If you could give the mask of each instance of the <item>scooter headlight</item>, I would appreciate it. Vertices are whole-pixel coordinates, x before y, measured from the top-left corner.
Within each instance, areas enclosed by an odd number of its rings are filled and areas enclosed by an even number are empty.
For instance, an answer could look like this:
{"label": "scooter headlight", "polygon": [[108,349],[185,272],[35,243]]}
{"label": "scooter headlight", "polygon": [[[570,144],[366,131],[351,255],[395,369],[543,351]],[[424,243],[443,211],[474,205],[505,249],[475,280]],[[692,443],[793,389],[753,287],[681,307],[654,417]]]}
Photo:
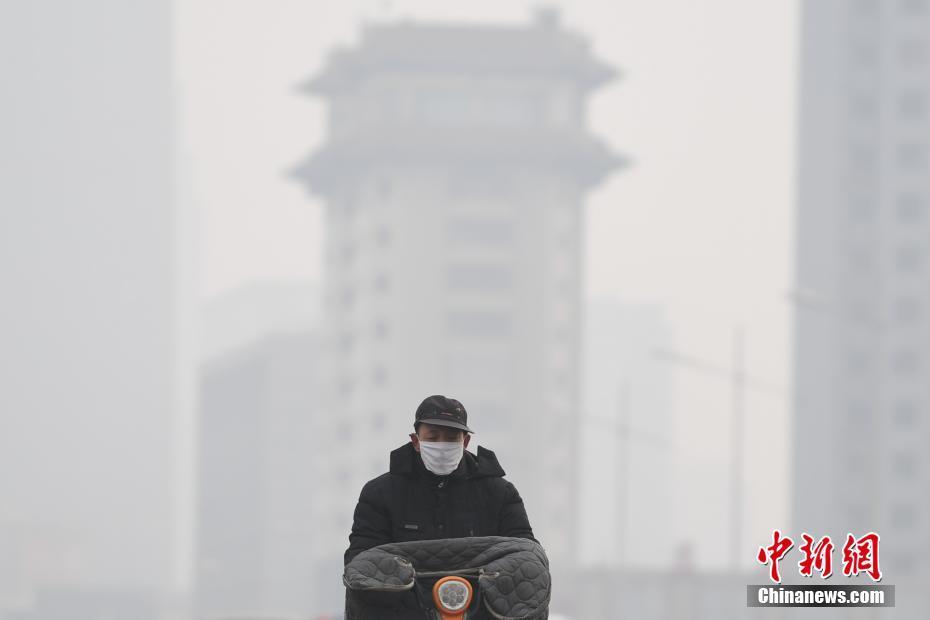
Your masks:
{"label": "scooter headlight", "polygon": [[460,577],[452,576],[448,576],[437,581],[433,589],[434,601],[439,609],[443,612],[450,613],[457,617],[461,615],[471,602],[472,596],[472,589],[471,585],[467,580]]}

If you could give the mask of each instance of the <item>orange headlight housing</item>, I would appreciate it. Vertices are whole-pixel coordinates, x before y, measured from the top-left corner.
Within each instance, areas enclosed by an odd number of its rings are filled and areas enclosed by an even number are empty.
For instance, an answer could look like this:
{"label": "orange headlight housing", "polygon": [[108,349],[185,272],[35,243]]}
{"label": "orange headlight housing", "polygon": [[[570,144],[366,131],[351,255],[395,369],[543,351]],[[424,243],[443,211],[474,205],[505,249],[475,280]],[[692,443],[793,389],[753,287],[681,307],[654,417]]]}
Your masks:
{"label": "orange headlight housing", "polygon": [[467,610],[473,598],[473,590],[469,580],[456,576],[446,576],[437,581],[433,588],[433,601],[440,613],[442,620],[454,620],[461,619]]}

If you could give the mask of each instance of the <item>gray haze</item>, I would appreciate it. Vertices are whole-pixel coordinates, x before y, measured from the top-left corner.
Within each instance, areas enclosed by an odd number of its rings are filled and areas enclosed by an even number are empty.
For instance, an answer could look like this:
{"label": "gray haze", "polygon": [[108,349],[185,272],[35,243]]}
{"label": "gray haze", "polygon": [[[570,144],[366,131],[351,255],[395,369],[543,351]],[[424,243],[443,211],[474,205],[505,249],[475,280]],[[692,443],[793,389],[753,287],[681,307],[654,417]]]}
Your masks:
{"label": "gray haze", "polygon": [[174,604],[188,521],[184,513],[183,440],[177,434],[190,386],[189,351],[182,341],[194,316],[187,274],[178,269],[185,242],[177,200],[173,15],[169,3],[93,0],[81,3],[57,2],[3,3],[0,12],[0,64],[4,81],[0,122],[2,178],[0,185],[0,281],[4,285],[0,337],[0,610],[17,618],[157,617]]}
{"label": "gray haze", "polygon": [[[419,399],[443,391],[465,402],[478,443],[496,451],[554,565],[558,617],[744,618],[745,585],[767,579],[754,554],[777,527],[792,536],[882,532],[884,582],[898,585],[898,618],[927,617],[917,598],[929,581],[920,559],[930,543],[926,503],[927,323],[927,103],[930,3],[920,0],[828,0],[801,4],[752,0],[572,2],[541,10],[523,2],[316,2],[39,0],[1,5],[0,28],[4,83],[0,117],[0,249],[3,253],[0,371],[0,620],[340,618],[342,556],[361,484],[386,470],[388,451],[405,441]],[[827,614],[816,617],[884,617],[889,614]],[[734,454],[733,413],[742,428]],[[782,571],[798,573],[793,554]]]}
{"label": "gray haze", "polygon": [[[699,3],[664,0],[657,2],[574,2],[563,7],[562,22],[589,38],[593,54],[618,71],[619,77],[590,95],[587,123],[593,132],[632,163],[591,190],[586,202],[583,291],[586,299],[659,303],[675,330],[677,349],[719,365],[730,364],[733,323],[745,325],[747,367],[757,376],[784,389],[787,383],[790,273],[795,43],[794,3],[734,0],[715,0]],[[325,100],[304,96],[298,86],[321,68],[332,50],[358,44],[365,21],[416,19],[491,24],[526,23],[532,8],[523,3],[349,2],[325,9],[301,0],[279,0],[272,12],[248,1],[214,2],[202,0],[179,6],[179,45],[185,61],[180,67],[185,141],[189,144],[198,200],[205,210],[205,289],[209,298],[259,279],[297,278],[323,284],[323,200],[305,192],[286,175],[296,162],[327,139]],[[728,561],[726,546],[717,541],[727,535],[725,502],[705,500],[728,493],[729,436],[714,429],[729,423],[730,389],[727,379],[647,358],[642,363],[673,374],[676,388],[671,396],[680,435],[675,456],[690,496],[680,507],[693,517],[676,525],[674,540],[691,540],[698,564],[718,568]],[[742,555],[749,566],[756,541],[788,518],[787,491],[788,396],[747,392],[747,480],[746,529]]]}

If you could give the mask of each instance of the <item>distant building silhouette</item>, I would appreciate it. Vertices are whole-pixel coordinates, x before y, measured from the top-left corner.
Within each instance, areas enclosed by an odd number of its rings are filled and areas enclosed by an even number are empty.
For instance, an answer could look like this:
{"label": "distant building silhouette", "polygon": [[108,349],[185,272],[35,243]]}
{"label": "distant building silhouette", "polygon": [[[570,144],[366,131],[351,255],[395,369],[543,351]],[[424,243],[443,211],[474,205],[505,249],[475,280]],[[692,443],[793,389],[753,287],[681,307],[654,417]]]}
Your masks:
{"label": "distant building silhouette", "polygon": [[[182,506],[177,490],[178,428],[187,404],[190,290],[182,285],[177,266],[183,264],[184,224],[175,195],[174,81],[172,74],[173,17],[170,4],[156,0],[0,2],[0,72],[4,77],[0,109],[0,255],[0,539],[13,541],[0,550],[0,611],[39,605],[33,617],[104,618],[93,614],[113,602],[124,618],[145,618],[160,607],[160,599],[184,577]],[[61,613],[61,592],[67,592],[69,613]],[[138,590],[151,597],[133,608]]]}
{"label": "distant building silhouette", "polygon": [[81,587],[72,589],[54,588],[40,591],[29,611],[11,611],[4,615],[0,613],[0,620],[121,620],[125,619],[140,620],[158,620],[166,617],[175,618],[179,616],[164,616],[165,606],[163,599],[151,592],[128,589],[118,589],[112,590]]}
{"label": "distant building silhouette", "polygon": [[282,332],[305,332],[318,330],[320,322],[320,292],[315,284],[299,280],[279,280],[271,279],[255,281],[222,294],[208,301],[204,307],[201,355],[202,360],[215,360],[258,344],[272,334]]}
{"label": "distant building silhouette", "polygon": [[[920,0],[831,0],[801,3],[802,16],[796,279],[797,293],[795,364],[796,405],[794,421],[793,532],[839,537],[841,547],[848,531],[860,535],[872,530],[881,533],[881,555],[891,583],[905,576],[928,575],[925,557],[930,548],[930,508],[926,493],[930,470],[925,441],[930,431],[930,288],[927,283],[930,272],[930,134],[927,130],[930,117],[930,4]],[[903,598],[896,611],[905,614]]]}
{"label": "distant building silhouette", "polygon": [[[312,288],[283,285],[252,286],[222,299],[223,307],[212,306],[211,317],[256,318],[260,315],[284,318],[280,329],[269,323],[246,342],[235,336],[238,348],[232,349],[213,343],[218,355],[206,360],[202,375],[196,546],[195,618],[304,617],[319,607],[313,598],[319,552],[317,530],[327,511],[316,486],[326,471],[324,459],[327,438],[314,434],[315,416],[319,415],[321,360],[318,331],[301,326],[296,314],[283,307],[274,312],[267,300],[303,301],[313,296]],[[222,321],[221,333],[231,335],[233,322]],[[339,587],[338,575],[332,587]]]}
{"label": "distant building silhouette", "polygon": [[326,199],[325,301],[331,392],[332,468],[341,483],[325,529],[335,560],[345,548],[354,505],[363,481],[387,470],[387,452],[407,440],[416,406],[427,395],[440,392],[460,399],[469,411],[476,442],[496,451],[505,470],[522,494],[533,526],[558,572],[573,565],[577,541],[580,308],[583,246],[584,194],[622,162],[586,129],[585,101],[591,91],[614,77],[614,71],[592,57],[586,39],[561,27],[556,13],[543,10],[533,24],[516,26],[406,22],[367,25],[356,48],[337,50],[305,89],[329,102],[329,137],[298,172],[309,188]]}
{"label": "distant building silhouette", "polygon": [[676,433],[672,407],[672,374],[668,366],[655,361],[655,351],[673,347],[670,323],[659,305],[597,300],[586,304],[584,328],[584,356],[582,390],[583,417],[588,445],[610,446],[614,449],[589,450],[584,454],[588,503],[581,528],[587,564],[640,568],[652,570],[670,568],[678,541],[671,535],[676,524],[673,496]]}

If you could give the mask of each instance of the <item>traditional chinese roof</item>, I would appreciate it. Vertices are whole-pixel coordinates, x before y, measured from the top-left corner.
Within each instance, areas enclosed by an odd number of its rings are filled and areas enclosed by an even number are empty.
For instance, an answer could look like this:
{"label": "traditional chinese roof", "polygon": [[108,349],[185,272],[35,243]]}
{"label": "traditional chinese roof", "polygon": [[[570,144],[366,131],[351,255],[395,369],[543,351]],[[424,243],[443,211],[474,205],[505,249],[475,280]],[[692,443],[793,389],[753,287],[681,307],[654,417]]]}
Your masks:
{"label": "traditional chinese roof", "polygon": [[562,29],[554,12],[541,12],[533,24],[515,26],[491,24],[425,23],[410,21],[365,26],[359,47],[334,51],[321,72],[304,84],[304,90],[317,94],[335,94],[370,76],[387,72],[394,73],[457,75],[477,74],[481,75],[554,76],[571,80],[586,88],[593,88],[615,77],[616,71],[592,56],[586,39],[576,33]]}
{"label": "traditional chinese roof", "polygon": [[419,132],[408,127],[387,126],[332,143],[318,151],[294,171],[294,175],[314,190],[323,193],[340,185],[349,184],[366,170],[389,164],[393,166],[411,165],[448,166],[457,170],[490,168],[498,170],[510,166],[552,170],[552,173],[571,176],[582,186],[592,186],[626,163],[625,159],[613,153],[602,143],[585,134],[518,129],[477,130],[472,128],[431,128]]}
{"label": "traditional chinese roof", "polygon": [[[535,168],[572,178],[583,188],[597,183],[625,162],[589,133],[577,118],[552,122],[540,108],[534,111],[531,94],[507,100],[508,92],[497,85],[481,86],[479,80],[503,77],[516,83],[522,80],[551,80],[574,85],[577,96],[612,78],[616,72],[592,57],[585,39],[560,27],[554,12],[542,12],[531,25],[511,26],[476,24],[428,24],[407,22],[368,26],[358,47],[333,54],[320,74],[306,85],[306,89],[323,97],[332,96],[342,122],[330,133],[329,140],[293,172],[312,191],[323,194],[351,185],[370,168],[407,165],[444,166],[457,171],[517,168]],[[388,97],[365,108],[348,105],[354,97],[378,97],[356,87],[371,79],[388,79],[411,75],[419,79],[402,84],[398,90],[413,89],[414,109],[402,112],[395,98]],[[470,83],[475,92],[461,91],[450,94],[438,83],[449,77],[477,78],[478,84]],[[469,104],[478,101],[500,106],[500,118],[491,113],[468,116]],[[438,110],[449,114],[449,118],[431,118],[429,111],[436,102],[430,98],[439,98]],[[465,92],[463,109],[454,107],[461,92]],[[570,102],[562,114],[575,114]]]}

